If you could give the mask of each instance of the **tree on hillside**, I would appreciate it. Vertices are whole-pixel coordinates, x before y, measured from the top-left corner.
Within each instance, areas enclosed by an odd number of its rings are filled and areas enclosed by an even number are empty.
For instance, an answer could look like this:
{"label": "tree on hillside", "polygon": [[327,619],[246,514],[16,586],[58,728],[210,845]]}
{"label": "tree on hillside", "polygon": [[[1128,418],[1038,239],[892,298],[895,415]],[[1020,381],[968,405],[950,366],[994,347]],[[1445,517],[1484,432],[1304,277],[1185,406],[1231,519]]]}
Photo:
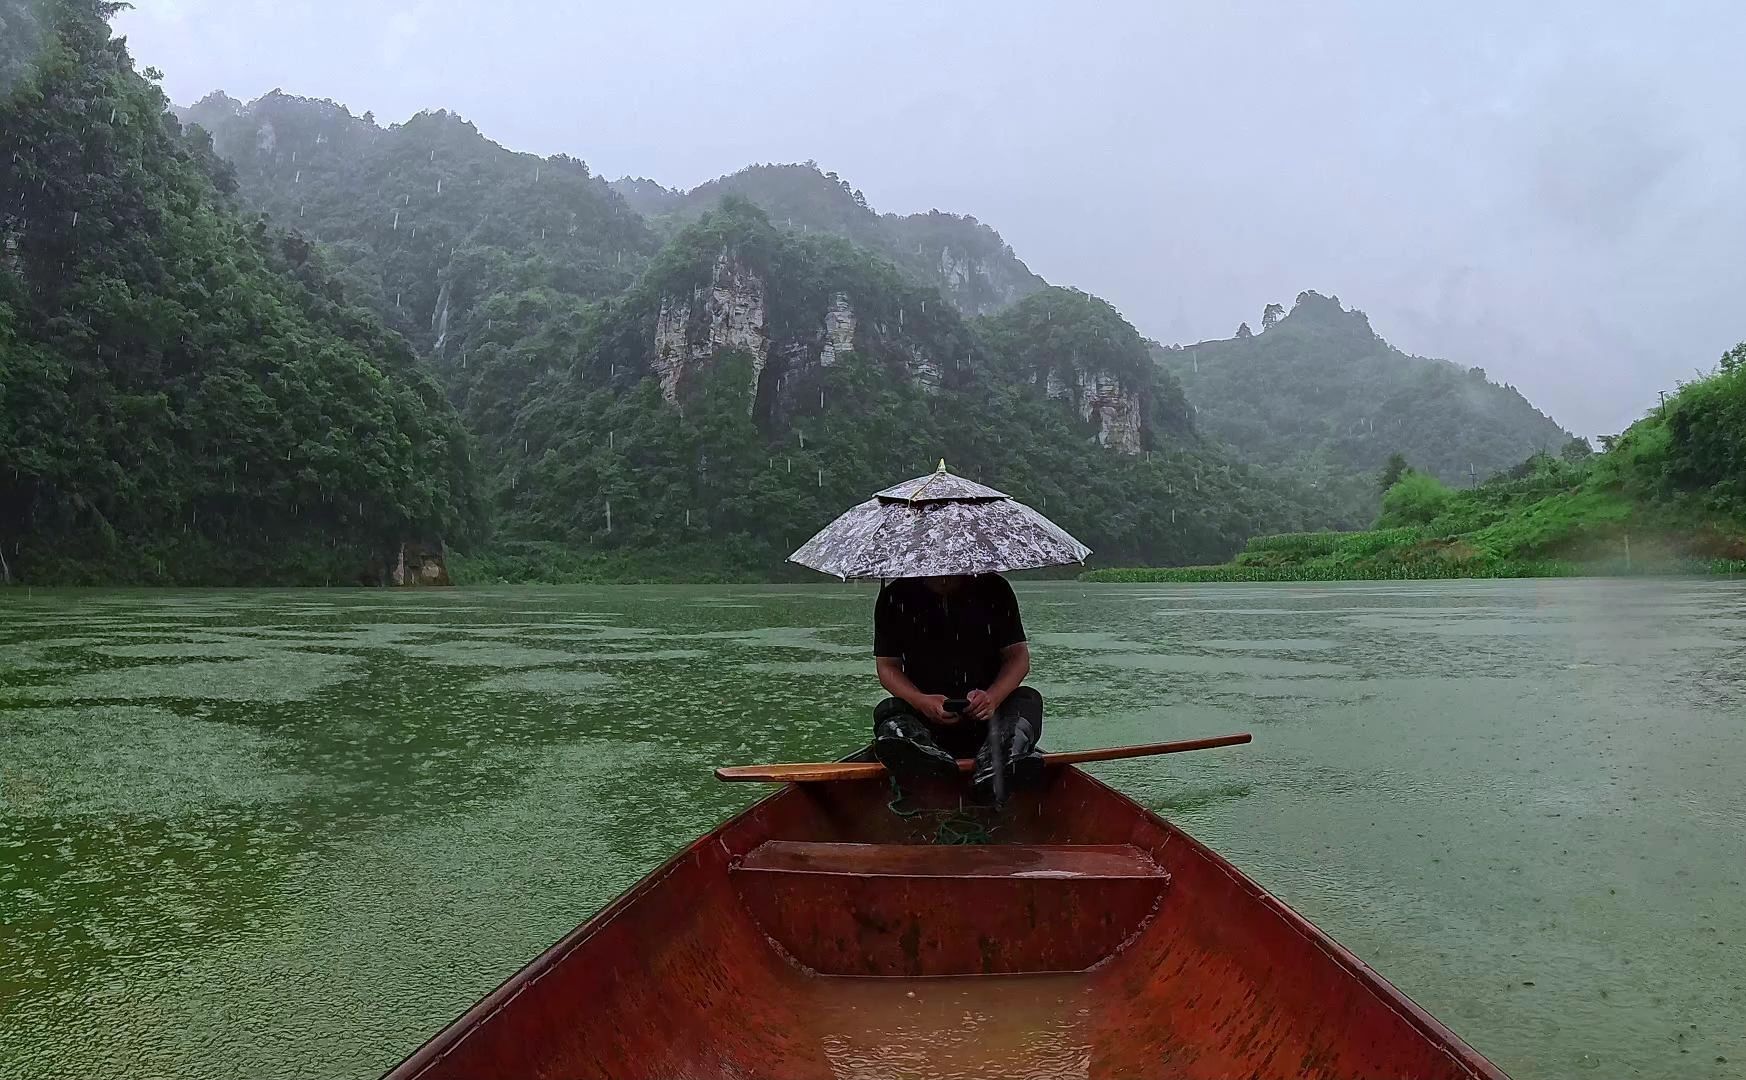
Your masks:
{"label": "tree on hillside", "polygon": [[1448,505],[1454,493],[1431,474],[1413,472],[1409,470],[1398,483],[1390,487],[1384,496],[1378,527],[1387,528],[1427,524],[1436,518]]}
{"label": "tree on hillside", "polygon": [[1286,314],[1283,306],[1277,303],[1270,303],[1265,306],[1262,319],[1263,333],[1270,329]]}
{"label": "tree on hillside", "polygon": [[1403,476],[1411,471],[1406,458],[1400,453],[1396,452],[1390,456],[1378,479],[1379,490],[1385,493],[1397,483]]}
{"label": "tree on hillside", "polygon": [[1593,447],[1585,437],[1577,436],[1571,439],[1561,448],[1560,456],[1565,462],[1578,463],[1594,455]]}
{"label": "tree on hillside", "polygon": [[1246,322],[1241,323],[1236,332],[1235,337],[1241,339],[1251,338],[1254,335]]}

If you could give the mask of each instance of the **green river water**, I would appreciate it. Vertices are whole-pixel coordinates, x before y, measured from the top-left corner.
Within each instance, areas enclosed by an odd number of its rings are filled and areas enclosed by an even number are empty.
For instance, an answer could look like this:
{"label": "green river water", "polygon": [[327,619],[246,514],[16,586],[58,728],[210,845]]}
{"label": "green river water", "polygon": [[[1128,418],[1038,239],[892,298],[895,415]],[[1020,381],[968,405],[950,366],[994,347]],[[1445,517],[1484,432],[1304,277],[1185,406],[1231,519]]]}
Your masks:
{"label": "green river water", "polygon": [[[0,1078],[372,1078],[672,851],[758,794],[709,778],[716,763],[833,758],[863,741],[877,689],[868,657],[871,587],[624,587],[407,591],[0,592]],[[1253,730],[1251,746],[1093,767],[1097,774],[1206,841],[1366,960],[1516,1077],[1746,1077],[1746,583],[1695,581],[1020,587],[1054,749]]]}

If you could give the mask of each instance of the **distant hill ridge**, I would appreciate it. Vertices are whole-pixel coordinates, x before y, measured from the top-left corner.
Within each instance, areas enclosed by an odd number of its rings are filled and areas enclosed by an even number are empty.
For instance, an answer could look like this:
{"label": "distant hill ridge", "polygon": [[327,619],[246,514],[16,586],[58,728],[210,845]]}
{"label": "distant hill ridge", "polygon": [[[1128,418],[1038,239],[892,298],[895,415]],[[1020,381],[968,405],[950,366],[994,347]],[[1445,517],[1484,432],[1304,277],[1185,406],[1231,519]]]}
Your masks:
{"label": "distant hill ridge", "polygon": [[1403,353],[1376,335],[1363,311],[1345,309],[1337,298],[1305,290],[1287,314],[1278,304],[1267,307],[1259,334],[1244,325],[1233,338],[1154,350],[1158,360],[1180,379],[1202,431],[1231,445],[1250,461],[1292,471],[1307,482],[1345,488],[1348,500],[1361,497],[1373,506],[1375,493],[1358,481],[1379,472],[1392,454],[1401,453],[1413,467],[1462,487],[1517,464],[1534,453],[1558,451],[1573,437],[1511,386],[1490,382],[1483,369]]}
{"label": "distant hill ridge", "polygon": [[760,207],[780,227],[841,235],[880,252],[910,272],[939,287],[943,295],[968,315],[989,314],[1034,292],[1047,284],[1021,261],[995,230],[972,217],[934,210],[911,215],[877,214],[867,203],[863,194],[833,172],[822,171],[815,161],[802,163],[753,165],[686,191],[672,190],[646,178],[622,178],[612,184],[631,207],[649,218],[690,221],[712,208],[726,195],[741,195]]}

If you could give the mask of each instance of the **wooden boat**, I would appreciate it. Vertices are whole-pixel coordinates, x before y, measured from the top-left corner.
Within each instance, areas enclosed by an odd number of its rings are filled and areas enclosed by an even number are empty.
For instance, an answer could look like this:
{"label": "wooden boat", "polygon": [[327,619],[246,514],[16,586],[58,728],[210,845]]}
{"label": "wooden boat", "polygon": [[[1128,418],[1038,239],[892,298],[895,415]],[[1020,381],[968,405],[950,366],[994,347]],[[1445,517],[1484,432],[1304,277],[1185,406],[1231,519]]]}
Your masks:
{"label": "wooden boat", "polygon": [[1014,794],[981,846],[944,846],[933,841],[961,794],[941,783],[905,793],[924,812],[899,817],[877,766],[863,766],[859,778],[791,783],[700,838],[505,982],[388,1074],[388,1080],[497,1080],[503,1078],[650,1080],[984,1077],[1232,1078],[1501,1078],[1505,1075],[1375,972],[1201,843],[1073,766],[1051,767],[1039,789]]}

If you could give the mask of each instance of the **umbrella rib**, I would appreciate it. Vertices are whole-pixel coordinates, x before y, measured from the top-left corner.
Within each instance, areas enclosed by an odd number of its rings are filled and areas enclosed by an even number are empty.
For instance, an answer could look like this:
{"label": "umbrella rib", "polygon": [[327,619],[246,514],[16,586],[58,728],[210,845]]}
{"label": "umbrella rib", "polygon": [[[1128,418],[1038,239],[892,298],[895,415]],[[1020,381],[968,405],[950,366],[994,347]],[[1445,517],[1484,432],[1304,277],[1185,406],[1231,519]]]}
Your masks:
{"label": "umbrella rib", "polygon": [[942,458],[938,469],[913,491],[907,501],[913,506],[929,485],[946,474],[945,463]]}

